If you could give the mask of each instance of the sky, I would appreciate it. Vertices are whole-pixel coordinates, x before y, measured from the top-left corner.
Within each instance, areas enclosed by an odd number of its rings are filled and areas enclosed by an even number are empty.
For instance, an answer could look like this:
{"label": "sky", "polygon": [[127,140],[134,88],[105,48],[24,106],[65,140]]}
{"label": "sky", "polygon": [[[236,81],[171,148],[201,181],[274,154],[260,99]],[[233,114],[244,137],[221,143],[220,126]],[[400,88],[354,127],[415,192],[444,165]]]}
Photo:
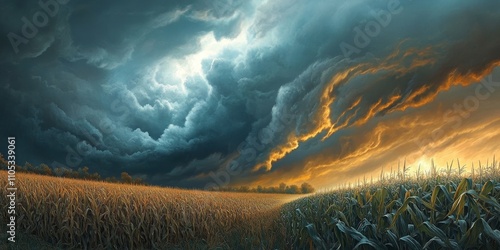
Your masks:
{"label": "sky", "polygon": [[[76,169],[86,166],[104,176],[118,176],[123,171],[157,185],[193,188],[210,188],[228,185],[274,186],[282,182],[293,184],[307,182],[318,188],[327,188],[358,179],[375,177],[406,160],[412,171],[419,165],[426,171],[432,158],[440,168],[456,158],[470,170],[473,163],[485,162],[500,151],[500,2],[489,0],[466,1],[396,0],[239,1],[235,0],[207,1],[138,1],[7,0],[0,3],[0,118],[0,138],[16,137],[16,159],[21,166],[24,162]],[[8,146],[5,142],[0,151],[5,155]]]}

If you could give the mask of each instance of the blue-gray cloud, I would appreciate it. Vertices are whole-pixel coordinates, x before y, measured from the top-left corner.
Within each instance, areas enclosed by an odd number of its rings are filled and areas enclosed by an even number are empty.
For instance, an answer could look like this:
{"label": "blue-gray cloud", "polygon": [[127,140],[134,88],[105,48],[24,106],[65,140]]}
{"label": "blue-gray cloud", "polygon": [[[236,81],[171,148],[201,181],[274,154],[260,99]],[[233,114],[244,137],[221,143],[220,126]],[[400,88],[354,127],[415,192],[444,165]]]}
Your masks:
{"label": "blue-gray cloud", "polygon": [[[0,115],[8,121],[0,125],[1,136],[16,135],[20,143],[19,158],[38,163],[56,161],[71,167],[89,166],[93,170],[111,176],[126,171],[159,184],[198,187],[212,181],[210,173],[223,169],[234,160],[243,168],[242,173],[231,178],[233,182],[259,178],[263,171],[254,171],[255,166],[268,160],[273,151],[289,142],[290,135],[303,136],[318,128],[318,113],[322,112],[326,92],[334,76],[351,69],[355,69],[326,94],[332,101],[329,105],[331,121],[348,128],[374,115],[382,116],[407,106],[418,105],[445,88],[451,73],[461,76],[481,73],[500,59],[499,3],[491,1],[462,2],[450,1],[317,1],[313,3],[298,1],[192,1],[179,3],[127,1],[116,3],[97,1],[82,2],[48,0],[23,2],[5,1],[1,3],[0,50],[1,100],[14,105],[2,105]],[[311,142],[302,142],[289,157],[273,163],[276,171],[324,150],[340,151],[340,134],[356,133],[356,129],[340,129],[324,143],[320,139],[329,132],[321,131]],[[38,28],[41,13],[46,13],[47,23]]]}

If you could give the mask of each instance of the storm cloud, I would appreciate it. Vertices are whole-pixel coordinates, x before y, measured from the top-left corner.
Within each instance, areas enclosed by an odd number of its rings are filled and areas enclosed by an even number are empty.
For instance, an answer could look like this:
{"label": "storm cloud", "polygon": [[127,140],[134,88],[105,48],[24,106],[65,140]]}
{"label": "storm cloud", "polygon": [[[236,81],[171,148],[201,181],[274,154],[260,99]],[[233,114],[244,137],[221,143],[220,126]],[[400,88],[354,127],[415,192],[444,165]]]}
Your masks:
{"label": "storm cloud", "polygon": [[[473,94],[476,86],[500,64],[500,3],[493,1],[413,1],[409,0],[303,1],[148,1],[87,1],[83,2],[56,0],[18,2],[9,0],[1,3],[0,47],[1,117],[0,133],[2,137],[17,136],[19,160],[73,168],[85,166],[107,177],[125,171],[155,184],[199,188],[212,184],[225,185],[307,181],[322,186],[328,186],[328,178],[354,178],[408,155],[422,154],[419,143],[403,144],[418,131],[425,138],[421,121],[435,129],[451,125],[437,122],[449,108]],[[498,140],[496,114],[498,78],[490,83],[489,96],[474,112],[475,122],[468,119],[439,137],[422,143],[433,145],[429,154],[457,158],[444,151],[461,151],[448,145],[445,139],[466,141],[469,136],[475,136],[481,123],[488,128],[490,141]],[[486,153],[481,144],[473,144],[480,157],[498,150],[498,145]],[[409,117],[422,117],[399,129],[399,124],[408,122]],[[439,109],[444,113],[430,112]]]}

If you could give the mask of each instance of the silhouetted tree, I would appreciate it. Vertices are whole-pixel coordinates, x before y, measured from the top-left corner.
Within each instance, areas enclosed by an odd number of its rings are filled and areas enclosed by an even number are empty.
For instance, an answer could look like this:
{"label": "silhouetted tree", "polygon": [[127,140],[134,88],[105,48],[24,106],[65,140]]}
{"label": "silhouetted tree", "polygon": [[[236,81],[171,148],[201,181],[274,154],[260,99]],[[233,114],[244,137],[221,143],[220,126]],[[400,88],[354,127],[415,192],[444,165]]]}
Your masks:
{"label": "silhouetted tree", "polygon": [[296,185],[288,186],[284,183],[280,183],[280,185],[276,186],[264,187],[260,185],[253,188],[249,188],[248,186],[230,187],[231,186],[213,188],[208,191],[234,192],[245,192],[268,193],[280,193],[293,194],[312,193],[315,189],[311,185],[307,183],[303,183],[300,187]]}
{"label": "silhouetted tree", "polygon": [[284,183],[280,183],[279,186],[279,192],[281,193],[285,193],[287,185]]}
{"label": "silhouetted tree", "polygon": [[55,168],[54,167],[53,173],[55,176],[59,176],[59,177],[63,175],[64,171],[64,169],[59,167]]}
{"label": "silhouetted tree", "polygon": [[89,173],[89,168],[86,166],[82,167],[84,168],[79,169],[79,171],[78,171],[80,176],[82,176],[80,177],[84,179],[88,179],[88,178],[90,174]]}
{"label": "silhouetted tree", "polygon": [[68,178],[73,178],[73,176],[72,171],[68,169],[64,169],[62,175],[63,177]]}
{"label": "silhouetted tree", "polygon": [[101,175],[100,177],[99,173],[96,172],[88,175],[88,179],[93,180],[101,180]]}
{"label": "silhouetted tree", "polygon": [[305,194],[308,193],[313,193],[315,190],[313,186],[308,183],[304,182],[301,186],[301,192]]}
{"label": "silhouetted tree", "polygon": [[40,167],[41,174],[45,175],[49,175],[49,176],[53,175],[52,170],[48,165],[42,163],[41,165],[40,163],[39,169]]}
{"label": "silhouetted tree", "polygon": [[286,191],[286,193],[293,194],[299,194],[301,193],[299,187],[296,185],[292,185],[288,187]]}
{"label": "silhouetted tree", "polygon": [[144,184],[143,180],[141,179],[143,178],[136,177],[138,178],[133,178],[132,183],[135,184]]}
{"label": "silhouetted tree", "polygon": [[241,192],[247,192],[251,189],[247,186],[241,186],[238,191]]}
{"label": "silhouetted tree", "polygon": [[70,170],[70,177],[73,178],[78,179],[80,178],[80,174],[79,172],[81,171],[74,171]]}
{"label": "silhouetted tree", "polygon": [[122,182],[127,183],[132,183],[132,177],[126,172],[122,172],[121,175]]}
{"label": "silhouetted tree", "polygon": [[36,173],[35,169],[31,163],[27,162],[25,162],[24,167],[24,169],[28,172]]}
{"label": "silhouetted tree", "polygon": [[278,188],[276,187],[270,187],[266,189],[266,193],[277,193],[278,192]]}

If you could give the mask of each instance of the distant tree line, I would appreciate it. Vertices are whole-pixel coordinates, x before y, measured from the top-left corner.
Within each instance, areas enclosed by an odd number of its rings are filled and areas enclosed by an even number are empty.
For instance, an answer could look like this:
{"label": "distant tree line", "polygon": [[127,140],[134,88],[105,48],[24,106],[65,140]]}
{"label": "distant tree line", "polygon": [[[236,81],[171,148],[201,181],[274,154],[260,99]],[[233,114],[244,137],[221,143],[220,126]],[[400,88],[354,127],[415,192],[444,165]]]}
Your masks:
{"label": "distant tree line", "polygon": [[[131,176],[126,172],[122,172],[118,178],[114,176],[103,178],[96,172],[91,173],[86,165],[81,168],[75,169],[60,167],[53,168],[43,163],[36,166],[28,162],[27,162],[22,166],[16,164],[16,172],[30,173],[49,176],[77,179],[99,181],[114,183],[136,184],[143,185],[148,185],[140,178],[135,178]],[[296,194],[302,194],[313,193],[315,190],[313,186],[308,183],[304,183],[299,186],[282,183],[277,186],[271,187],[265,187],[259,186],[251,188],[248,186],[214,188],[212,191],[235,192],[271,193]],[[7,161],[0,152],[0,169],[7,170]]]}
{"label": "distant tree line", "polygon": [[[45,164],[41,164],[37,166],[35,166],[28,162],[23,165],[25,166],[16,165],[16,172],[20,172],[37,174],[49,176],[61,177],[77,179],[100,181],[115,183],[138,184],[145,185],[145,182],[140,178],[135,178],[131,176],[126,172],[122,172],[119,178],[113,177],[115,176],[110,177],[102,178],[99,173],[95,172],[93,173],[89,172],[89,168],[85,166],[81,168],[75,169],[60,167],[52,168]],[[6,170],[8,165],[2,154],[0,154],[0,169]]]}
{"label": "distant tree line", "polygon": [[313,186],[305,182],[300,187],[296,185],[288,185],[284,183],[279,184],[279,186],[263,187],[259,185],[259,186],[251,188],[249,186],[229,187],[224,187],[214,188],[210,190],[212,191],[235,192],[242,192],[265,193],[272,193],[295,194],[303,194],[312,193],[316,190]]}

